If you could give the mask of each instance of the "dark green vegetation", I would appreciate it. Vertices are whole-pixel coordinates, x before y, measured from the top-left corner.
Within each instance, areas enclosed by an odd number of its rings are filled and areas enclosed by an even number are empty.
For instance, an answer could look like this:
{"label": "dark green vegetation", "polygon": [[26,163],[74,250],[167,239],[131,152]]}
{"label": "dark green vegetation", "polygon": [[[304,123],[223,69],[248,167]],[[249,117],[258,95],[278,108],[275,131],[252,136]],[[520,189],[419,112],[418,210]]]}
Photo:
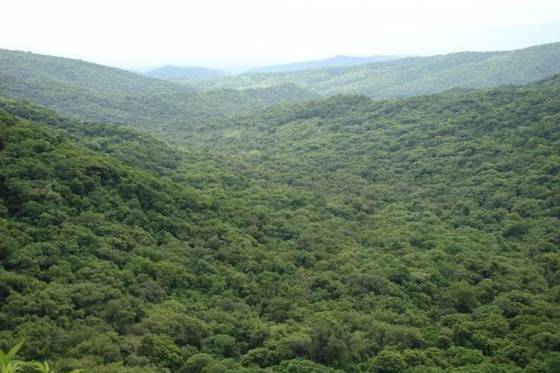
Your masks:
{"label": "dark green vegetation", "polygon": [[[124,128],[66,119],[34,105],[6,99],[0,100],[0,350],[6,351],[24,337],[21,359],[47,361],[59,372],[81,367],[90,372],[443,372],[558,372],[560,368],[560,79],[556,77],[532,85],[471,92],[452,92],[433,96],[376,102],[361,96],[340,96],[314,102],[277,106],[256,114],[237,115],[189,125],[159,126],[183,150],[178,150],[146,134]],[[70,94],[66,111],[87,119],[96,112]],[[14,87],[3,83],[5,94]],[[129,114],[132,107],[117,106]],[[161,96],[189,94],[170,92]]]}
{"label": "dark green vegetation", "polygon": [[262,87],[291,82],[322,95],[343,94],[359,94],[377,98],[388,98],[435,93],[454,88],[479,88],[496,86],[506,84],[519,84],[541,79],[560,72],[560,43],[556,43],[507,52],[467,52],[436,56],[406,58],[385,62],[357,66],[341,67],[304,71],[264,74],[247,74],[206,81],[190,82],[193,86],[208,89]]}
{"label": "dark green vegetation", "polygon": [[253,111],[276,103],[298,101],[313,98],[315,94],[291,84],[283,84],[262,89],[232,90],[221,90],[200,92],[181,84],[149,78],[122,70],[76,60],[0,49],[0,95],[31,101],[65,114],[86,120],[101,121],[120,124],[158,126],[168,123],[180,123],[211,118],[227,113]]}
{"label": "dark green vegetation", "polygon": [[205,79],[225,76],[227,73],[217,70],[215,70],[202,67],[190,66],[183,67],[179,66],[166,65],[156,69],[154,69],[142,74],[152,78],[169,80],[176,79]]}

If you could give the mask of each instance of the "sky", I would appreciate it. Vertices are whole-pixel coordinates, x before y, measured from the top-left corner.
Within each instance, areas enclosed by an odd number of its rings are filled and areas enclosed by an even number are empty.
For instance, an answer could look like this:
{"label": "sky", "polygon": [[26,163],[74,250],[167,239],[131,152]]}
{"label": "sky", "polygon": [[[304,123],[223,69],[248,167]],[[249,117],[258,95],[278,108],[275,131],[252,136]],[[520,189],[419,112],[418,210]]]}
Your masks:
{"label": "sky", "polygon": [[552,42],[560,41],[560,0],[257,0],[11,0],[0,0],[3,17],[0,23],[0,48],[22,50],[80,59],[118,67],[141,70],[166,64],[206,66],[231,69],[322,58],[343,54],[360,56],[389,54],[410,55],[428,55],[467,50],[505,50]]}

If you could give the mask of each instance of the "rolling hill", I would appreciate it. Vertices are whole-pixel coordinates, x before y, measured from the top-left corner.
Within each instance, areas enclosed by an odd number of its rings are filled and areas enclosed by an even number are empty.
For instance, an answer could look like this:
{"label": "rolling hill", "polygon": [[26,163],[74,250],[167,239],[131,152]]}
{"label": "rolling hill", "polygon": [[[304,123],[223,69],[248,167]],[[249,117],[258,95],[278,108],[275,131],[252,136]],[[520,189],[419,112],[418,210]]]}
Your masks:
{"label": "rolling hill", "polygon": [[135,126],[158,126],[168,123],[180,123],[217,116],[228,113],[258,110],[273,104],[303,100],[318,97],[314,93],[289,83],[271,87],[242,90],[215,90],[208,92],[200,92],[181,84],[144,77],[127,71],[81,61],[22,52],[0,50],[0,96],[30,101],[47,107],[61,113],[85,120],[124,124]]}
{"label": "rolling hill", "polygon": [[246,74],[199,82],[189,82],[194,86],[202,89],[263,87],[287,82],[291,82],[324,96],[339,94],[358,94],[376,98],[389,98],[436,93],[455,88],[469,89],[490,87],[508,84],[521,84],[541,79],[560,72],[560,42],[505,52],[466,52],[426,57],[413,57],[357,66],[329,68],[280,73],[260,74]]}
{"label": "rolling hill", "polygon": [[[77,90],[81,89],[99,94],[128,94],[133,95],[194,92],[191,88],[142,76],[128,71],[96,64],[74,59],[64,58],[32,53],[0,49],[0,75],[3,81],[19,82],[23,84],[54,85],[53,90],[69,87]],[[8,84],[3,83],[2,87]]]}

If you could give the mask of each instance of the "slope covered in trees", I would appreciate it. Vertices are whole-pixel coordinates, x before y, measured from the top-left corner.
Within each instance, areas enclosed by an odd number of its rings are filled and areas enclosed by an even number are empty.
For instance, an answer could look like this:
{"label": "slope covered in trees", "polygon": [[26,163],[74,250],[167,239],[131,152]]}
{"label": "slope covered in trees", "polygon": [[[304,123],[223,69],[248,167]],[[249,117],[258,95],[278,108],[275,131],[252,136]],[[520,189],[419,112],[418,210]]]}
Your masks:
{"label": "slope covered in trees", "polygon": [[200,82],[192,82],[192,85],[204,89],[261,87],[287,82],[292,82],[322,95],[345,94],[359,94],[377,98],[387,98],[436,93],[455,88],[479,88],[497,86],[507,84],[520,84],[541,79],[560,72],[560,43],[555,43],[506,52],[468,52],[426,57],[414,57],[358,66],[342,67],[292,72],[264,74],[247,74]]}
{"label": "slope covered in trees", "polygon": [[13,100],[0,100],[0,351],[25,338],[21,358],[51,361],[57,369],[84,368],[94,372],[312,372],[554,372],[560,368],[560,252],[560,201],[557,191],[560,186],[560,83],[557,77],[533,85],[378,102],[360,96],[341,96],[304,104],[279,106],[254,115],[237,116],[193,126],[165,128],[184,147],[180,152],[149,136],[125,129],[61,118],[47,110]]}
{"label": "slope covered in trees", "polygon": [[53,84],[72,87],[76,89],[82,89],[100,94],[127,94],[136,95],[193,92],[191,88],[142,76],[128,71],[74,59],[64,58],[25,52],[0,49],[0,75],[5,79],[11,78],[15,81],[42,84]]}
{"label": "slope covered in trees", "polygon": [[76,60],[14,51],[0,50],[0,95],[30,101],[81,119],[131,125],[150,125],[185,122],[213,117],[228,113],[251,111],[282,102],[290,102],[304,100],[316,97],[313,93],[289,83],[271,87],[242,90],[216,90],[205,92],[198,92],[185,85],[145,77],[126,71]]}
{"label": "slope covered in trees", "polygon": [[[182,365],[181,359],[204,338],[213,334],[210,326],[182,307],[177,301],[187,299],[211,284],[213,280],[206,284],[195,274],[206,266],[203,251],[221,242],[218,235],[241,248],[252,245],[244,235],[238,234],[211,211],[218,208],[211,178],[219,178],[219,173],[189,174],[189,181],[181,184],[147,171],[152,166],[140,167],[128,166],[114,158],[87,149],[76,143],[65,140],[67,130],[73,131],[79,123],[51,118],[44,118],[66,130],[53,131],[41,125],[24,121],[2,111],[1,122],[1,236],[1,341],[3,349],[18,336],[26,339],[22,355],[34,359],[50,359],[60,370],[72,364],[84,369],[103,365],[97,371],[107,372],[130,356],[128,372],[144,371],[142,366],[152,364],[174,368]],[[178,324],[183,325],[183,351],[173,346]],[[126,129],[122,134],[114,133],[113,147],[126,146]],[[148,324],[161,319],[168,326],[138,325],[138,332],[129,328],[141,320]],[[129,343],[139,353],[122,355]],[[26,110],[25,106],[10,102],[10,110]],[[47,113],[31,108],[30,116],[39,117]],[[162,273],[170,276],[167,286],[160,282]],[[155,307],[150,317],[143,313],[150,304]],[[196,276],[196,285],[185,283],[189,276]],[[151,335],[141,347],[143,335]],[[146,357],[152,354],[145,348],[153,350],[152,362]],[[174,177],[180,179],[188,176],[177,173]],[[205,193],[199,191],[199,185],[204,185]],[[220,272],[227,271],[225,261]],[[153,331],[145,334],[144,327]],[[98,139],[103,134],[93,133]],[[162,353],[171,355],[157,357]]]}

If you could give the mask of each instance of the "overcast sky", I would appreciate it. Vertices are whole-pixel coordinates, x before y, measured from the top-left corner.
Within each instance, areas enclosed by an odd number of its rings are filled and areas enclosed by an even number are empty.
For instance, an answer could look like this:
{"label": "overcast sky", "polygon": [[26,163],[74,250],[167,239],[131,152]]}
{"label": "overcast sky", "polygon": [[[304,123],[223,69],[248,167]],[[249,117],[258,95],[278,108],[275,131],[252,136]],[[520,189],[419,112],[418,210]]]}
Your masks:
{"label": "overcast sky", "polygon": [[328,57],[339,54],[360,55],[389,54],[435,54],[465,50],[493,50],[514,49],[536,44],[560,41],[560,0],[278,0],[157,0],[0,0],[2,16],[0,23],[0,48],[23,50],[76,58],[119,67],[139,69],[164,64],[223,66],[268,64]]}

